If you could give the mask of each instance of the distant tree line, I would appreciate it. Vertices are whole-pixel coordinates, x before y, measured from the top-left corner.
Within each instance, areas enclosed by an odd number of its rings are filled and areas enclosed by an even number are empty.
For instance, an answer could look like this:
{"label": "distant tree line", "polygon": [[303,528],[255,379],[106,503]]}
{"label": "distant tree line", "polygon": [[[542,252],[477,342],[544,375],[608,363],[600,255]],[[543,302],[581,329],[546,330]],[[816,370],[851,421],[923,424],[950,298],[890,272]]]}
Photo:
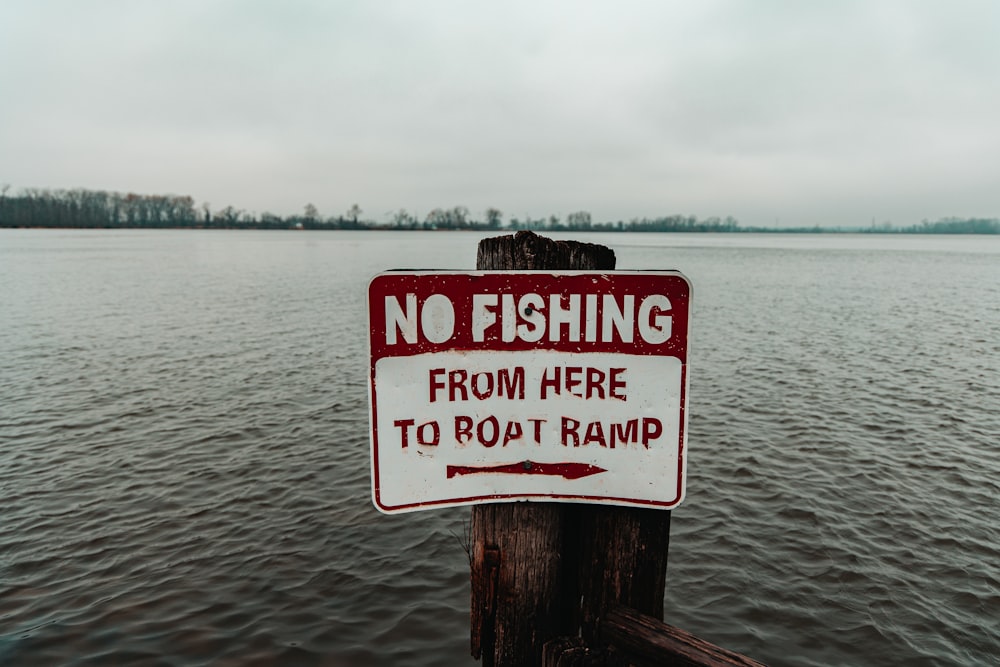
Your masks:
{"label": "distant tree line", "polygon": [[693,216],[674,216],[594,223],[588,211],[571,212],[564,220],[556,215],[540,218],[512,218],[505,226],[502,212],[496,208],[487,208],[481,219],[474,217],[467,207],[435,208],[421,218],[403,209],[391,214],[384,223],[362,219],[362,210],[356,203],[343,215],[322,217],[314,204],[308,203],[301,214],[282,216],[267,212],[259,214],[228,206],[213,211],[207,202],[198,207],[190,196],[128,194],[80,189],[66,190],[26,189],[15,195],[8,195],[8,185],[0,190],[0,227],[115,228],[299,229],[500,230],[686,232],[738,232],[738,222],[733,218],[700,220]]}
{"label": "distant tree line", "polygon": [[129,227],[190,227],[198,223],[198,216],[193,199],[189,196],[125,194],[81,189],[63,190],[26,189],[16,196],[9,196],[5,185],[0,191],[0,227],[124,228]]}
{"label": "distant tree line", "polygon": [[509,227],[514,230],[571,231],[583,231],[606,232],[616,231],[639,232],[731,232],[740,231],[738,222],[732,216],[722,219],[715,217],[702,220],[694,216],[675,215],[652,218],[633,218],[627,221],[619,221],[593,222],[590,212],[580,211],[568,214],[564,222],[556,214],[545,218],[532,219],[528,216],[524,219],[512,218]]}
{"label": "distant tree line", "polygon": [[422,218],[403,209],[391,214],[382,223],[363,219],[361,206],[354,204],[342,215],[323,217],[312,203],[305,205],[303,213],[283,216],[267,212],[259,214],[228,206],[213,211],[207,202],[197,206],[191,196],[127,194],[79,189],[67,190],[25,189],[11,196],[8,185],[0,186],[0,227],[111,228],[297,229],[414,230],[513,230],[609,232],[708,232],[826,233],[847,232],[896,233],[1000,234],[1000,220],[981,218],[970,219],[948,218],[906,227],[893,227],[889,222],[865,228],[779,227],[741,227],[734,217],[700,219],[694,216],[673,215],[651,218],[595,222],[588,211],[575,211],[563,219],[556,215],[541,218],[513,217],[505,224],[501,210],[492,207],[485,210],[481,219],[474,217],[467,207],[435,208]]}
{"label": "distant tree line", "polygon": [[906,233],[937,234],[1000,234],[1000,220],[994,218],[990,219],[982,218],[963,219],[950,217],[933,222],[925,220],[920,224],[901,228],[899,232]]}
{"label": "distant tree line", "polygon": [[313,205],[306,205],[304,214],[284,217],[269,213],[257,215],[229,206],[213,211],[207,202],[197,208],[191,196],[128,194],[80,189],[66,190],[26,189],[15,195],[8,195],[9,186],[1,186],[0,191],[0,227],[109,228],[218,228],[225,229],[366,228],[367,224],[357,219],[361,212],[355,205],[346,215],[334,220],[320,220]]}

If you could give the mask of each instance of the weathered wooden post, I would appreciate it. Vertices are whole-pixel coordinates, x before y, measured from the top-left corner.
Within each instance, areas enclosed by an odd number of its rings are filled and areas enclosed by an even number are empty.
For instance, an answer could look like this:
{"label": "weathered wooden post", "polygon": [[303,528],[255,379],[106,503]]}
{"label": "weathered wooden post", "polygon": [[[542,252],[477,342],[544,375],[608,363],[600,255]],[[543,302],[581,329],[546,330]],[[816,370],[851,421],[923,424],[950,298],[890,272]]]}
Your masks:
{"label": "weathered wooden post", "polygon": [[[585,644],[596,645],[598,619],[611,605],[621,604],[658,618],[662,618],[670,521],[670,511],[625,507],[547,503],[508,503],[473,506],[471,521],[471,653],[487,667],[541,665],[543,646],[559,637],[581,637]],[[527,232],[485,239],[478,245],[477,270],[614,270],[616,259],[613,251],[605,246],[569,241],[555,241]]]}

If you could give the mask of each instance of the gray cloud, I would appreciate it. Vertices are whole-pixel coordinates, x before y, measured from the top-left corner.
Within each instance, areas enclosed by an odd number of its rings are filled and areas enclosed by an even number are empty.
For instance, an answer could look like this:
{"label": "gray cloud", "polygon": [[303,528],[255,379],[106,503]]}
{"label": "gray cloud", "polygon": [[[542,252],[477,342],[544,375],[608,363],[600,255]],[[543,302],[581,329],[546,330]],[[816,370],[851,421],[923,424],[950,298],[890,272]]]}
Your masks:
{"label": "gray cloud", "polygon": [[598,220],[673,213],[737,216],[743,224],[865,224],[873,218],[907,224],[947,215],[1000,215],[999,171],[1000,51],[992,44],[1000,21],[1000,5],[984,0],[937,2],[516,2],[490,5],[462,2],[66,2],[11,0],[0,7],[0,90],[0,180],[18,186],[82,187],[191,194],[201,201],[285,214],[313,201],[326,214],[340,213],[356,201],[374,218],[401,207],[425,213],[434,206],[500,207],[509,215],[544,215],[588,208]]}

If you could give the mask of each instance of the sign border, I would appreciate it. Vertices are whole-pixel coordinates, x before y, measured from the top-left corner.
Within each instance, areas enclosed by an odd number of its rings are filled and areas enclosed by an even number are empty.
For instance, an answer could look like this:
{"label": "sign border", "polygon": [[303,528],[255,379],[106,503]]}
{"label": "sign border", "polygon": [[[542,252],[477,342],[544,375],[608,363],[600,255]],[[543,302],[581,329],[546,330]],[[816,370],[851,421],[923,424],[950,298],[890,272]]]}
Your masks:
{"label": "sign border", "polygon": [[[689,334],[692,314],[690,306],[693,293],[691,281],[678,270],[473,270],[393,269],[381,272],[370,279],[366,291],[366,321],[369,327],[366,343],[368,362],[368,376],[370,465],[372,502],[380,512],[388,514],[406,513],[420,510],[494,503],[525,502],[563,502],[670,510],[679,505],[686,496],[689,374],[688,370],[690,346]],[[671,276],[683,280],[687,287],[685,354],[681,364],[680,409],[675,496],[672,501],[658,501],[580,494],[538,494],[532,493],[475,495],[466,497],[392,505],[383,504],[380,497],[381,485],[378,462],[378,414],[375,383],[375,360],[372,356],[372,332],[371,328],[372,288],[375,282],[385,276],[446,276],[533,275],[550,276],[587,276],[648,275]]]}

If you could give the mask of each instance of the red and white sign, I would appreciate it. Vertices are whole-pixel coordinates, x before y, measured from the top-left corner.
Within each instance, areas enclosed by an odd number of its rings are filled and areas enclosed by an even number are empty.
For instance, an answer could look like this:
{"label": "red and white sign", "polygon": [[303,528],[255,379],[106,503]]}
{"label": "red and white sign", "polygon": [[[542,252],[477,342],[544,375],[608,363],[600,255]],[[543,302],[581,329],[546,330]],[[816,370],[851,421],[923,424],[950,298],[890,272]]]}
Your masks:
{"label": "red and white sign", "polygon": [[389,513],[476,503],[523,500],[584,502],[670,509],[682,501],[685,489],[687,354],[690,284],[678,272],[398,272],[378,274],[369,285],[370,373],[369,377],[373,502],[379,510]]}

